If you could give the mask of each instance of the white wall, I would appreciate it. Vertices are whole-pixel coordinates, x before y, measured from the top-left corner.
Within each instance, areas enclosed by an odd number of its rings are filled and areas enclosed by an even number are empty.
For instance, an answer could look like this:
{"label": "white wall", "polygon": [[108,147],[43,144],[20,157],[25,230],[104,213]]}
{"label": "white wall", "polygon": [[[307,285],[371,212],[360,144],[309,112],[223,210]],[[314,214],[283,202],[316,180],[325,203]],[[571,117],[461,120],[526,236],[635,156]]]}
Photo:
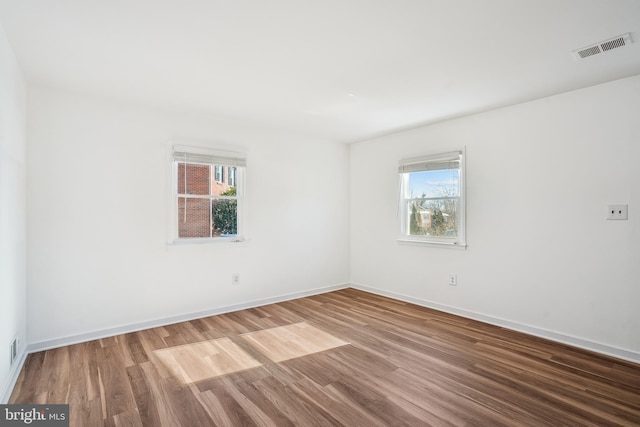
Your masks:
{"label": "white wall", "polygon": [[26,119],[26,101],[25,84],[13,53],[2,28],[0,28],[0,403],[8,398],[7,394],[14,379],[19,363],[10,366],[10,346],[13,339],[17,336],[21,344],[19,351],[23,353],[26,333],[26,164],[26,139],[25,135]]}
{"label": "white wall", "polygon": [[[587,346],[640,360],[640,75],[528,103],[407,131],[351,145],[351,281],[361,286],[461,312]],[[468,248],[464,251],[397,244],[398,159],[453,150],[467,146]],[[607,203],[629,204],[629,221],[604,221]],[[458,274],[458,287],[447,286],[448,274]]]}
{"label": "white wall", "polygon": [[[341,144],[251,127],[246,124],[189,117],[34,87],[29,90],[28,149],[29,172],[28,181],[29,340],[36,348],[56,340],[129,325],[344,284],[348,281],[348,147]],[[236,146],[248,153],[247,189],[249,241],[243,243],[167,246],[169,140],[196,145],[218,144]],[[231,286],[231,274],[240,273],[240,286]]]}

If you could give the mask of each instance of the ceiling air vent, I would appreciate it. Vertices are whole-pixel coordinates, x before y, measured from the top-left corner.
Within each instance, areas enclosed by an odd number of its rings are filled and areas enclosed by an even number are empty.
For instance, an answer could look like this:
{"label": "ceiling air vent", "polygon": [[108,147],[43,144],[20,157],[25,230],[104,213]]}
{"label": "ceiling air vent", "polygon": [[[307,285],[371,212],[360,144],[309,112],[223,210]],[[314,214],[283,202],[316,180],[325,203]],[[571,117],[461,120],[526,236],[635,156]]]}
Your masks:
{"label": "ceiling air vent", "polygon": [[591,56],[599,54],[614,49],[625,46],[632,43],[631,34],[626,32],[625,34],[600,42],[596,44],[572,51],[576,58],[581,59]]}

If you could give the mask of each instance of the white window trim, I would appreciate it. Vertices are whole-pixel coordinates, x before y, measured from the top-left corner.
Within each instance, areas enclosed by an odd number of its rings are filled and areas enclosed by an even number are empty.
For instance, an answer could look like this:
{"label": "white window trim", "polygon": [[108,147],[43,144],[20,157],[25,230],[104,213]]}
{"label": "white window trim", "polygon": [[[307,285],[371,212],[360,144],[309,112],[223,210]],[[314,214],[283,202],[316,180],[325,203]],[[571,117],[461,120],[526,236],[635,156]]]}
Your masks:
{"label": "white window trim", "polygon": [[[398,207],[400,227],[400,234],[397,240],[399,244],[419,245],[437,248],[458,249],[465,250],[467,245],[466,235],[466,148],[461,150],[427,156],[404,159],[400,160],[399,165],[399,178]],[[460,179],[459,184],[460,188],[459,207],[460,217],[456,219],[458,222],[458,234],[455,238],[426,236],[411,236],[407,235],[406,231],[408,227],[407,219],[408,219],[406,196],[403,192],[408,186],[408,172],[421,170],[421,164],[440,162],[446,162],[459,156],[459,162]]]}
{"label": "white window trim", "polygon": [[[246,174],[246,154],[241,152],[220,149],[170,144],[168,151],[169,164],[171,172],[169,186],[169,201],[168,205],[169,213],[169,223],[167,245],[188,245],[211,244],[238,243],[246,241],[246,196],[245,192]],[[238,232],[236,236],[232,237],[181,238],[178,237],[178,191],[176,186],[178,171],[178,163],[175,159],[174,152],[184,152],[208,158],[225,166],[233,165],[236,169],[236,195],[238,214]],[[191,163],[212,164],[208,161],[200,161],[196,160]],[[224,196],[216,196],[215,199],[228,199],[234,197]],[[211,174],[215,173],[212,169]]]}

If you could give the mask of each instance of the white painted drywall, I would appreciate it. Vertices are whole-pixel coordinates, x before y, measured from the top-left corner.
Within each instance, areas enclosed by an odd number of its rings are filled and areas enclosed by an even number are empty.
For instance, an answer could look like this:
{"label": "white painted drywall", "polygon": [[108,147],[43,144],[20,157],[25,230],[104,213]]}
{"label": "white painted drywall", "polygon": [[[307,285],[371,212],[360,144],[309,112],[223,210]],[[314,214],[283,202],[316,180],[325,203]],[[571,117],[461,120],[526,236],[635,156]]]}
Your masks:
{"label": "white painted drywall", "polygon": [[[349,260],[348,207],[348,148],[342,144],[255,127],[245,123],[184,116],[31,86],[29,91],[28,150],[29,171],[28,182],[29,342],[36,343],[160,319],[345,283],[348,279]],[[237,147],[248,154],[247,189],[249,240],[241,244],[167,245],[169,140],[201,146]],[[240,285],[231,285],[232,273],[240,273]]]}
{"label": "white painted drywall", "polygon": [[0,402],[7,398],[6,394],[17,369],[17,364],[10,366],[10,345],[14,338],[18,337],[21,344],[18,353],[23,353],[26,334],[26,183],[26,89],[19,67],[3,30],[0,27]]}
{"label": "white painted drywall", "polygon": [[[640,353],[640,93],[640,75],[565,94],[386,136],[351,146],[351,279],[353,283],[453,308],[634,352]],[[398,159],[453,150],[467,146],[467,250],[453,250],[397,244]],[[629,221],[605,221],[606,205],[616,203],[629,205]],[[458,275],[458,287],[448,286],[448,274]]]}

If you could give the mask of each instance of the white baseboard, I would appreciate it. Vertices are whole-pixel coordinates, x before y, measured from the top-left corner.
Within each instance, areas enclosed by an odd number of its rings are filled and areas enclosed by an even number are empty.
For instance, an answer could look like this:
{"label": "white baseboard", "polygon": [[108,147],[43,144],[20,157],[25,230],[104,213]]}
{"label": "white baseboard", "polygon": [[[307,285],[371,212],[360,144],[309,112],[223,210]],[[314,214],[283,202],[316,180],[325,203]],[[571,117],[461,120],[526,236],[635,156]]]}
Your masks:
{"label": "white baseboard", "polygon": [[148,321],[131,324],[70,336],[37,342],[28,344],[27,353],[32,353],[50,349],[109,337],[172,324],[212,316],[266,305],[343,289],[348,288],[349,284],[345,283],[331,286],[287,294],[225,306],[212,308],[207,310],[189,313]]}
{"label": "white baseboard", "polygon": [[479,313],[437,303],[431,301],[370,287],[362,284],[352,283],[350,287],[371,293],[391,298],[467,318],[498,326],[535,336],[617,358],[635,363],[640,364],[640,353],[560,333],[503,319]]}
{"label": "white baseboard", "polygon": [[16,360],[11,369],[9,376],[8,382],[5,384],[1,394],[0,395],[0,404],[7,404],[9,400],[18,378],[26,359],[28,353],[23,349],[19,354]]}

